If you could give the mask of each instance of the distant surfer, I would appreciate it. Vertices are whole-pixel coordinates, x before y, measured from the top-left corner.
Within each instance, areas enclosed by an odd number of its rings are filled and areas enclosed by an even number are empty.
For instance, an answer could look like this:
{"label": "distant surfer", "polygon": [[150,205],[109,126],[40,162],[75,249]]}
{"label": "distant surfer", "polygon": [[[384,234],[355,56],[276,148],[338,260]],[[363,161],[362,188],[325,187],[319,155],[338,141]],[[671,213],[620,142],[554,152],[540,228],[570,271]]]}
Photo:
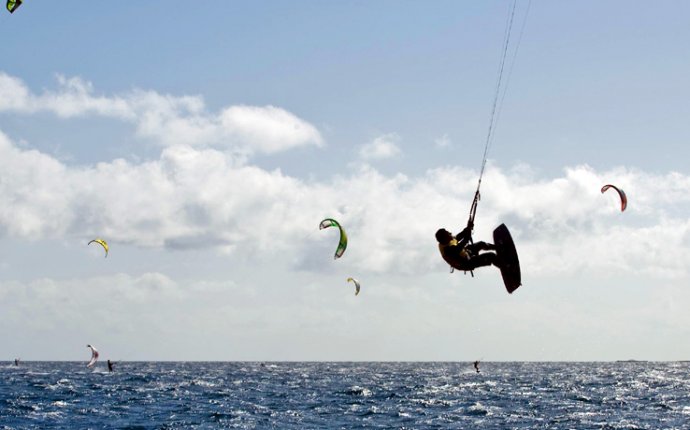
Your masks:
{"label": "distant surfer", "polygon": [[20,358],[15,358],[14,361],[15,366],[19,366],[20,362]]}
{"label": "distant surfer", "polygon": [[482,241],[473,243],[471,236],[473,223],[470,221],[465,229],[455,236],[448,231],[442,228],[437,231],[435,236],[438,242],[439,250],[444,260],[454,269],[466,271],[472,271],[479,267],[493,265],[500,269],[501,267],[501,261],[495,252],[484,252],[480,253],[480,251],[495,251],[497,246]]}
{"label": "distant surfer", "polygon": [[476,373],[480,373],[479,366],[480,361],[477,360],[473,362],[474,366],[474,367],[476,371]]}
{"label": "distant surfer", "polygon": [[112,362],[109,358],[107,361],[108,372],[113,372],[113,368],[114,362]]}

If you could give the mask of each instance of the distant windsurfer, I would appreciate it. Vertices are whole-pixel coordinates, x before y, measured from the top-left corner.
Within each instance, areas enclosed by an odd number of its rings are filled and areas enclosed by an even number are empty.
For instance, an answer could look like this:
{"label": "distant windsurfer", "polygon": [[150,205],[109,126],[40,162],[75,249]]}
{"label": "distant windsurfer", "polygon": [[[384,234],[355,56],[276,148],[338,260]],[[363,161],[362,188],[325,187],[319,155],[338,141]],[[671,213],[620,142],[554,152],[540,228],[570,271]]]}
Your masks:
{"label": "distant windsurfer", "polygon": [[474,360],[474,367],[477,373],[480,373],[479,366],[480,361],[476,360],[475,362]]}
{"label": "distant windsurfer", "polygon": [[444,260],[452,267],[458,270],[471,271],[479,267],[493,265],[501,269],[501,261],[495,252],[486,252],[480,253],[480,251],[496,251],[496,245],[480,241],[472,243],[471,233],[474,224],[470,221],[465,229],[455,236],[448,231],[442,228],[437,231],[435,236],[438,242],[439,250]]}

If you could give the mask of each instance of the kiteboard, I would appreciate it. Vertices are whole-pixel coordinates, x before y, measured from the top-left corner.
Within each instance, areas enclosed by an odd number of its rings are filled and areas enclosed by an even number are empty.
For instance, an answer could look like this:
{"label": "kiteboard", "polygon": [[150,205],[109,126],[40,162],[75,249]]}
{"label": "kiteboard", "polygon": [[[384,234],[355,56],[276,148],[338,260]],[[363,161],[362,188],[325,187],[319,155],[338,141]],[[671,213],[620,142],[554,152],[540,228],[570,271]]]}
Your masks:
{"label": "kiteboard", "polygon": [[515,291],[521,284],[521,274],[518,256],[515,246],[510,233],[505,224],[500,224],[493,232],[494,243],[496,247],[497,256],[502,262],[501,274],[508,293]]}

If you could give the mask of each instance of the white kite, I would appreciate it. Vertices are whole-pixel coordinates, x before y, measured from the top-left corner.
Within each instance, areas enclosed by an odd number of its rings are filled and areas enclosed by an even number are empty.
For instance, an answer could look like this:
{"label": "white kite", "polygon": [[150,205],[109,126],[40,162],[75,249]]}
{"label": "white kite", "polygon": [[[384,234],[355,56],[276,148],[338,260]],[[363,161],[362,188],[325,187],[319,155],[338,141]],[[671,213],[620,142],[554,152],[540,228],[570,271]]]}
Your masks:
{"label": "white kite", "polygon": [[89,344],[89,345],[86,346],[91,349],[91,358],[88,364],[87,363],[87,368],[90,368],[94,366],[98,360],[99,356],[99,353],[97,349],[93,346]]}
{"label": "white kite", "polygon": [[355,286],[355,295],[358,295],[360,291],[360,285],[359,281],[354,278],[350,277],[346,279],[349,282],[353,282]]}

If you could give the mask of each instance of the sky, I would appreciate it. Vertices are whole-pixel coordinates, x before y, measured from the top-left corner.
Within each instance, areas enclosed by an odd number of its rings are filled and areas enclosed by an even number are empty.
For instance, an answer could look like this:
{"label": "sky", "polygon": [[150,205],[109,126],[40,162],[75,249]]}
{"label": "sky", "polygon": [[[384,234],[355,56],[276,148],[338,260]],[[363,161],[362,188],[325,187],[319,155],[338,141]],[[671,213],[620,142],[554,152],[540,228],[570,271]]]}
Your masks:
{"label": "sky", "polygon": [[[482,184],[474,238],[491,242],[493,228],[504,222],[511,231],[520,257],[523,285],[509,296],[495,267],[469,274],[451,273],[439,254],[433,233],[442,226],[456,233],[465,225],[481,168],[510,1],[208,1],[196,6],[183,1],[111,2],[26,0],[14,14],[0,14],[0,223],[0,360],[88,360],[90,343],[111,360],[557,361],[690,359],[690,218],[689,123],[690,101],[690,4],[679,0],[645,5],[621,1],[518,1],[499,112]],[[339,238],[336,229],[317,229],[326,216],[340,220],[350,239],[343,258],[332,258]],[[599,192],[604,183],[617,184],[629,197],[624,213],[614,192]],[[88,241],[98,237],[108,240],[110,255]],[[347,277],[357,278],[362,286],[358,297]]]}

